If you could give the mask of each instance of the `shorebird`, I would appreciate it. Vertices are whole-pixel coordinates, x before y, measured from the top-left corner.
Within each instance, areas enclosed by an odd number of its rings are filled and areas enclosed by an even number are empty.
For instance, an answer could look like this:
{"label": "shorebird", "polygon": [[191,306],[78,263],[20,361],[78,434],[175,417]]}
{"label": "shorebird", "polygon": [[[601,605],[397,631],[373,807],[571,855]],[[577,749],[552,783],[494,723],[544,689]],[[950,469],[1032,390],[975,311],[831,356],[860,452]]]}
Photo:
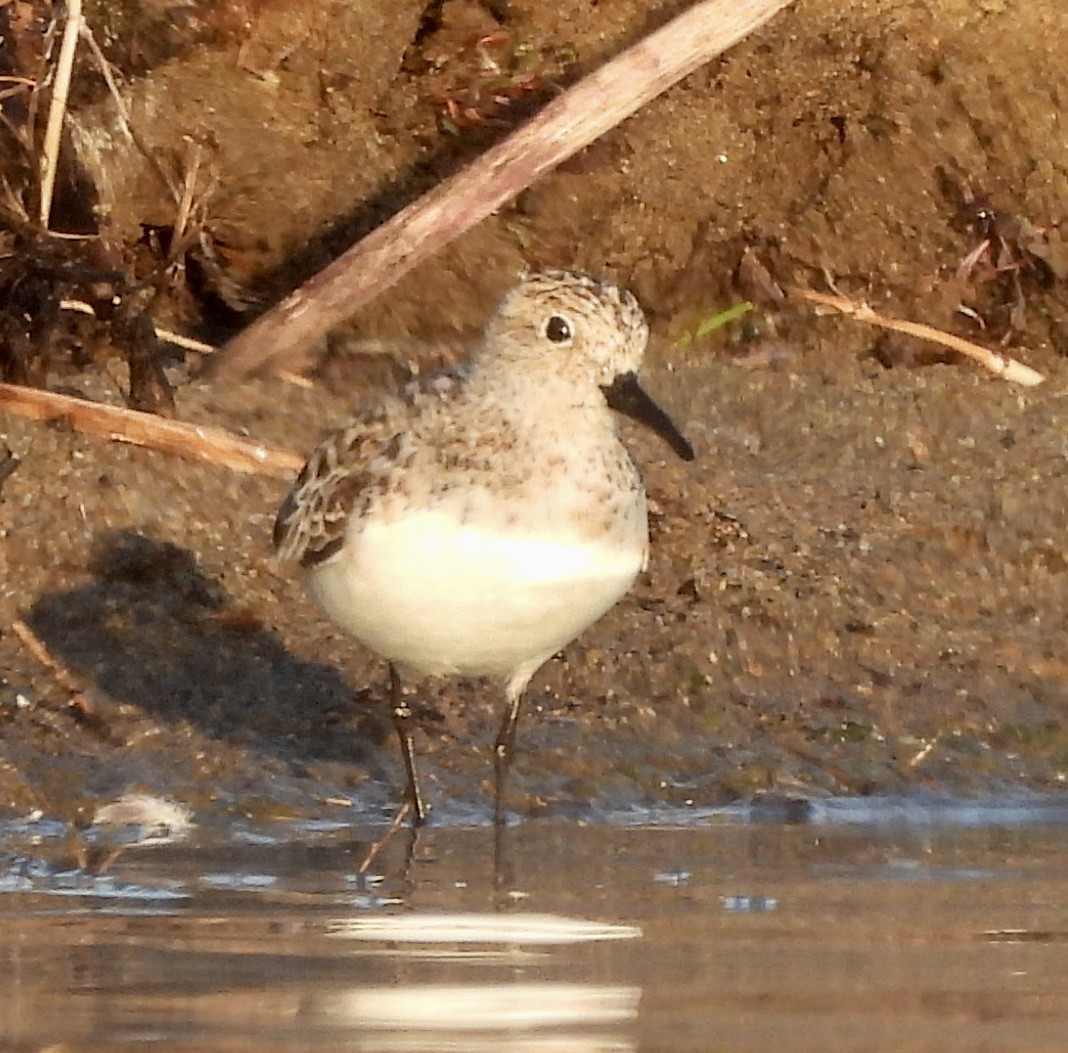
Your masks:
{"label": "shorebird", "polygon": [[551,271],[527,276],[502,301],[474,352],[460,364],[409,382],[400,392],[373,395],[313,451],[279,511],[273,539],[280,559],[301,563],[309,591],[333,622],[389,664],[393,715],[406,771],[408,797],[416,824],[427,817],[412,742],[413,718],[402,673],[493,677],[504,686],[505,706],[495,744],[495,819],[503,823],[502,796],[524,692],[539,667],[608,611],[627,592],[649,556],[646,497],[640,474],[618,434],[614,410],[651,426],[685,461],[694,459],[693,449],[670,419],[641,388],[636,377],[648,341],[648,326],[634,296],[614,284],[573,272]]}

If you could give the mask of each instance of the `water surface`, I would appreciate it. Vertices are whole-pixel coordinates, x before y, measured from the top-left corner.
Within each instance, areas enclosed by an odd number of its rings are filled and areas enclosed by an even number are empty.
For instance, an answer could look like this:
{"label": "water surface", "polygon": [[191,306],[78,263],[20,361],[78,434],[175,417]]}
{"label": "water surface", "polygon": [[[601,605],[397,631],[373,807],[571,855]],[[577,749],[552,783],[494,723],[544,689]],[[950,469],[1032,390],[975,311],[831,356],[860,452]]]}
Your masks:
{"label": "water surface", "polygon": [[403,830],[386,843],[362,877],[356,873],[380,828],[197,830],[183,843],[130,847],[96,875],[75,866],[59,829],[44,823],[12,824],[0,834],[0,1047],[21,1050],[483,1050],[1064,1050],[1068,1033],[1068,813],[1058,804],[929,805],[838,801],[805,810],[805,822],[757,821],[751,808],[651,826],[523,823],[497,842],[492,830],[430,827],[413,839]]}

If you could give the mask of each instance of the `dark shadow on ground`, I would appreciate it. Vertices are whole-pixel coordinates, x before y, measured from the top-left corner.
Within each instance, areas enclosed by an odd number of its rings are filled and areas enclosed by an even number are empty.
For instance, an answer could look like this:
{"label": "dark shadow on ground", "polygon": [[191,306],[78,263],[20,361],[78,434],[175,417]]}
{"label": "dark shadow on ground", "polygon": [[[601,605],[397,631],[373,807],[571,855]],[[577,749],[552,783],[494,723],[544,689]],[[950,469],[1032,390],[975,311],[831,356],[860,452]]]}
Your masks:
{"label": "dark shadow on ground", "polygon": [[232,744],[281,760],[285,774],[301,776],[303,764],[337,762],[365,769],[357,778],[385,778],[378,749],[389,726],[380,691],[355,691],[332,669],[294,657],[252,613],[232,607],[222,586],[206,577],[189,550],[130,531],[103,534],[97,541],[91,565],[92,583],[40,597],[26,619],[54,656],[90,685],[94,705],[111,738],[128,745],[162,730],[180,756],[190,728],[211,739]]}

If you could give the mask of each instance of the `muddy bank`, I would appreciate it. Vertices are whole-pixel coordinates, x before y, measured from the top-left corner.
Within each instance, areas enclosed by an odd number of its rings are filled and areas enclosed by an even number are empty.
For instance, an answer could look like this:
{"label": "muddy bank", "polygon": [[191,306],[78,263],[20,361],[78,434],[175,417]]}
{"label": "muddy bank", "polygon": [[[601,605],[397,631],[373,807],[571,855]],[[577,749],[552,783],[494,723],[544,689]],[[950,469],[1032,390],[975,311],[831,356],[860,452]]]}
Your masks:
{"label": "muddy bank", "polygon": [[[669,462],[654,439],[628,431],[654,503],[652,566],[628,599],[539,674],[531,688],[512,793],[518,811],[585,815],[631,803],[713,801],[757,793],[999,792],[1058,789],[1068,768],[1064,659],[1065,538],[1068,152],[1063,109],[1068,77],[1057,57],[1068,15],[1056,1],[1015,6],[803,1],[769,28],[664,96],[362,311],[332,347],[311,390],[269,378],[235,389],[192,382],[193,361],[167,365],[180,414],[307,450],[382,367],[356,353],[385,340],[406,364],[455,353],[522,266],[577,266],[616,277],[636,291],[654,323],[648,382],[699,448],[695,465]],[[234,475],[4,417],[4,439],[21,462],[0,490],[0,807],[70,815],[131,788],[168,794],[208,814],[310,815],[389,806],[402,780],[384,706],[383,668],[321,619],[290,575],[270,563],[268,536],[286,482]],[[228,280],[246,302],[264,302],[491,141],[544,97],[664,19],[671,6],[448,2],[383,21],[367,3],[332,24],[330,40],[297,28],[291,4],[265,5],[247,30],[196,4],[160,54],[130,51],[130,30],[115,26],[109,38],[142,139],[179,163],[192,135],[218,183],[203,228]],[[741,258],[750,247],[773,280],[839,291],[1016,354],[1049,376],[1045,386],[1024,391],[914,342],[765,300],[739,324],[689,340],[702,318],[761,292]],[[499,698],[485,684],[430,685],[419,744],[440,816],[484,815]],[[172,222],[173,204],[113,130],[108,95],[87,88],[74,113],[89,169],[98,173],[104,235],[131,255],[142,230]],[[177,322],[219,333],[240,325],[240,311],[194,283],[161,307]],[[107,359],[52,371],[50,382],[119,402],[126,367]],[[8,627],[20,616],[87,690],[77,702]],[[502,106],[485,87],[480,46],[515,90]]]}

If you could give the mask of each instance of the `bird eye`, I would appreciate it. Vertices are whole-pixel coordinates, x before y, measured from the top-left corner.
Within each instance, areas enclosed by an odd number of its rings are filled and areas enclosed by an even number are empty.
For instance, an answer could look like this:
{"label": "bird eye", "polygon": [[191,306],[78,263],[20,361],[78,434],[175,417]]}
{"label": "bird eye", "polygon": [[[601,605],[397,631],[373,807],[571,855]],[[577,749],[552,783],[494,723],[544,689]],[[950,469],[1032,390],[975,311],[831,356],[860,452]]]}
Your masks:
{"label": "bird eye", "polygon": [[559,315],[553,315],[546,321],[544,329],[544,333],[547,339],[554,343],[564,343],[570,340],[572,336],[572,330],[571,325],[567,319]]}

